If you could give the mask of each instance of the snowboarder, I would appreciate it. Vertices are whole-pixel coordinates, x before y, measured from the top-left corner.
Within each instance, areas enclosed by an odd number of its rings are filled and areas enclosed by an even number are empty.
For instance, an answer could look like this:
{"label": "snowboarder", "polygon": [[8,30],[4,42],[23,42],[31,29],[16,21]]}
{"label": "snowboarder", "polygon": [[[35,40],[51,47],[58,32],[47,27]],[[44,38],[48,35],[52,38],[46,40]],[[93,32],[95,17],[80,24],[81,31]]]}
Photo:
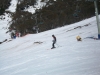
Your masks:
{"label": "snowboarder", "polygon": [[16,34],[14,34],[13,38],[16,39]]}
{"label": "snowboarder", "polygon": [[19,33],[17,31],[16,33],[16,37],[19,37]]}
{"label": "snowboarder", "polygon": [[11,33],[11,37],[13,40],[14,36],[14,33],[12,31]]}
{"label": "snowboarder", "polygon": [[34,31],[35,29],[36,33],[39,33],[39,27],[38,26],[34,26],[33,29]]}
{"label": "snowboarder", "polygon": [[76,37],[77,41],[82,41],[82,38],[79,36]]}
{"label": "snowboarder", "polygon": [[56,37],[53,35],[52,34],[53,39],[52,43],[53,41],[52,46],[51,50],[52,49],[56,47],[54,45],[56,42]]}

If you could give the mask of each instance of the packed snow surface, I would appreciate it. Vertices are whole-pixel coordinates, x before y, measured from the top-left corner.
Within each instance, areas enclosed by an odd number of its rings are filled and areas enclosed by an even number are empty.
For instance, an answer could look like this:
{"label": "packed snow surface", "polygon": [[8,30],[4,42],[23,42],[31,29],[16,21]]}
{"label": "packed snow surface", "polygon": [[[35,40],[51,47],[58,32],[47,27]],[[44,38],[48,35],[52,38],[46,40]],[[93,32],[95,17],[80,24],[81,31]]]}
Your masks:
{"label": "packed snow surface", "polygon": [[[17,38],[9,42],[5,42],[2,44],[0,44],[0,75],[99,75],[100,73],[100,40],[97,40],[89,38],[90,37],[94,36],[95,38],[98,35],[96,22],[95,17],[92,17],[92,18],[84,20],[80,22],[66,26],[50,30],[36,34],[29,34],[23,37]],[[57,39],[57,43],[55,44],[56,48],[55,49],[51,49],[52,45],[52,34],[54,34],[55,35]],[[76,39],[76,37],[77,35],[81,36],[82,40],[83,41],[78,42]]]}
{"label": "packed snow surface", "polygon": [[[92,37],[97,37],[98,33],[97,25],[96,21],[96,17],[93,17],[73,24],[64,26],[65,27],[61,27],[54,29],[50,30],[36,34],[29,34],[23,37],[21,37],[11,40],[13,41],[8,41],[10,37],[10,33],[6,33],[10,24],[11,18],[10,14],[6,14],[5,12],[5,15],[0,16],[1,17],[6,19],[0,19],[0,42],[5,41],[3,40],[8,39],[7,41],[1,44],[0,45],[0,75],[100,75],[100,40],[96,40],[91,38]],[[11,3],[11,5],[8,10],[12,12],[15,12],[16,10],[16,5],[18,0],[12,0]],[[51,49],[52,45],[52,39],[53,41],[52,35],[53,34],[56,36],[57,40],[56,45],[55,43],[56,48],[55,49]],[[82,39],[82,41],[77,41],[75,37],[79,35]],[[37,0],[39,1],[41,0]],[[40,3],[39,5],[41,5]]]}

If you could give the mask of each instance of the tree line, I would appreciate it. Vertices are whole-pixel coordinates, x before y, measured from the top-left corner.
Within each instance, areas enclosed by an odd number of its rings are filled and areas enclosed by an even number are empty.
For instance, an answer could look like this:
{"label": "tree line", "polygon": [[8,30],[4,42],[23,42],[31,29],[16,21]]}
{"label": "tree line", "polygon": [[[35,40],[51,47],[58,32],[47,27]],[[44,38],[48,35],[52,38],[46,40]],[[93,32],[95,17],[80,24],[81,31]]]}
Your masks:
{"label": "tree line", "polygon": [[[13,14],[12,17],[13,15],[12,23],[9,28],[11,29],[15,29],[17,31],[22,33],[22,35],[24,35],[28,33],[36,33],[37,31],[36,32],[37,28],[39,33],[40,32],[44,31],[59,27],[80,21],[87,18],[91,17],[95,15],[94,3],[92,2],[87,1],[83,0],[59,0],[53,1],[55,0],[50,0],[47,2],[45,3],[47,4],[40,9],[36,9],[36,12],[33,14],[32,14],[29,12],[23,10],[29,7],[29,6],[33,6],[35,9],[36,2],[38,1],[34,0],[17,0],[21,3],[18,3],[17,6],[16,13]],[[100,8],[100,7],[100,3],[98,0],[98,9],[99,7]],[[45,0],[42,0],[42,2],[45,2]],[[99,12],[100,14],[100,9]]]}

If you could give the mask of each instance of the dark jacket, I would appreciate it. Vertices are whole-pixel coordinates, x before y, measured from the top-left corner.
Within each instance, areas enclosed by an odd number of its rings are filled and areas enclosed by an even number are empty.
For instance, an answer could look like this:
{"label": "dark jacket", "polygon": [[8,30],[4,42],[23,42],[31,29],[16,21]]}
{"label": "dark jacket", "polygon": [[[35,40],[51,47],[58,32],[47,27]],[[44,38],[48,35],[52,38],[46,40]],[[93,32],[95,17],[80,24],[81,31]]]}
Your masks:
{"label": "dark jacket", "polygon": [[56,37],[53,35],[52,34],[53,39],[53,43],[56,43]]}

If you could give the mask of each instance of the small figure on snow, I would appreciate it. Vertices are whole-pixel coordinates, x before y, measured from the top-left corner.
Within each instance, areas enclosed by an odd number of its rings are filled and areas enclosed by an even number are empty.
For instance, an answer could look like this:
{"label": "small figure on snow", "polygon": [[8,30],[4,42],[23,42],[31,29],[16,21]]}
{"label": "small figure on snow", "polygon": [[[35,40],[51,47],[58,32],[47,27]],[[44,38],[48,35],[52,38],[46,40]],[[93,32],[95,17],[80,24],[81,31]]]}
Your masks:
{"label": "small figure on snow", "polygon": [[33,29],[34,31],[35,29],[36,33],[39,33],[39,27],[38,26],[34,26]]}
{"label": "small figure on snow", "polygon": [[17,31],[16,33],[16,37],[19,37],[19,33]]}
{"label": "small figure on snow", "polygon": [[53,41],[52,46],[51,50],[52,49],[56,47],[54,45],[56,42],[56,37],[53,35],[52,34],[53,39],[52,43]]}
{"label": "small figure on snow", "polygon": [[82,38],[79,36],[76,37],[77,41],[82,41]]}

